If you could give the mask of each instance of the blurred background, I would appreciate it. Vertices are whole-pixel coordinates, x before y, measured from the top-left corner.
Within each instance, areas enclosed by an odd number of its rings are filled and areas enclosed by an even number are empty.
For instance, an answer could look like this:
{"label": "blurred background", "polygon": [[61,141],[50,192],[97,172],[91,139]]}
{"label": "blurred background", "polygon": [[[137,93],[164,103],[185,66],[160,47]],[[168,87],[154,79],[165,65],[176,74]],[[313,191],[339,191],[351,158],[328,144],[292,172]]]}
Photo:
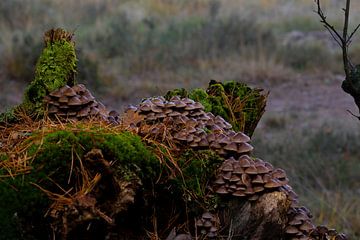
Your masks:
{"label": "blurred background", "polygon": [[[356,107],[351,97],[341,91],[341,82],[344,78],[340,49],[324,29],[315,13],[315,3],[310,0],[79,0],[0,0],[0,112],[21,102],[23,90],[33,77],[35,64],[43,45],[42,36],[45,31],[54,27],[61,27],[74,32],[79,63],[78,81],[86,84],[105,105],[121,111],[128,104],[135,104],[145,97],[165,94],[167,90],[180,87],[189,88],[206,87],[210,79],[223,80],[236,80],[270,91],[267,109],[253,137],[254,155],[285,169],[290,177],[290,183],[300,196],[302,203],[311,209],[317,224],[326,224],[346,233],[353,239],[360,239],[360,141],[359,121],[346,111],[357,112]],[[342,25],[344,0],[323,0],[323,6],[330,22],[339,29]],[[351,59],[355,63],[360,63],[360,38],[355,37],[350,50]],[[351,27],[360,22],[360,1],[352,1]]]}

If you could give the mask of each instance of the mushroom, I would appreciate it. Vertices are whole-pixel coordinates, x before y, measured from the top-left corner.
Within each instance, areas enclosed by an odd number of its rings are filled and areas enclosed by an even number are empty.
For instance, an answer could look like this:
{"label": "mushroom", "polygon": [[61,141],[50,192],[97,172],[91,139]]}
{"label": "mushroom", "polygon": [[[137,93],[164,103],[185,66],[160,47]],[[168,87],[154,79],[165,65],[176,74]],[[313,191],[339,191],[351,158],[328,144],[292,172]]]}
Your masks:
{"label": "mushroom", "polygon": [[237,144],[233,142],[229,143],[223,148],[224,150],[236,152],[237,150]]}
{"label": "mushroom", "polygon": [[239,162],[241,167],[246,168],[251,166],[251,161],[252,161],[249,156],[245,155],[244,155],[239,158]]}
{"label": "mushroom", "polygon": [[228,192],[225,187],[226,186],[222,186],[215,191],[215,192],[219,194],[228,194]]}
{"label": "mushroom", "polygon": [[253,150],[253,148],[250,144],[243,142],[244,143],[240,143],[238,147],[238,152],[241,153],[245,153],[249,152]]}
{"label": "mushroom", "polygon": [[298,229],[299,228],[297,228],[293,226],[287,226],[285,230],[285,232],[292,235],[296,235],[296,234],[300,233]]}
{"label": "mushroom", "polygon": [[248,136],[241,132],[236,133],[232,138],[232,141],[236,143],[238,143],[249,142],[250,140],[250,138]]}
{"label": "mushroom", "polygon": [[255,166],[253,165],[249,166],[249,167],[245,169],[245,173],[253,175],[256,174],[258,174],[258,172]]}
{"label": "mushroom", "polygon": [[76,96],[74,96],[70,98],[68,102],[68,105],[71,106],[78,106],[82,105],[82,103],[78,97]]}
{"label": "mushroom", "polygon": [[63,89],[65,90],[61,90],[65,96],[70,97],[76,96],[77,94],[72,88],[68,87],[68,88]]}

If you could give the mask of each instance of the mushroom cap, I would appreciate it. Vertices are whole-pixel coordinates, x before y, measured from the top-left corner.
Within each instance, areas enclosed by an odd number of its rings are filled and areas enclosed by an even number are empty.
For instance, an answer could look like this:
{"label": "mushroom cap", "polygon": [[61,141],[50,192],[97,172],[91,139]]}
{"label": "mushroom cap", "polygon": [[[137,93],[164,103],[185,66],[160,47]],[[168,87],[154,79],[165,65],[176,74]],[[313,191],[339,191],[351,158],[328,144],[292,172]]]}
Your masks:
{"label": "mushroom cap", "polygon": [[250,137],[249,137],[245,134],[241,132],[236,133],[232,138],[232,141],[238,143],[248,142],[250,141]]}
{"label": "mushroom cap", "polygon": [[70,97],[76,96],[77,95],[76,91],[69,87],[68,88],[64,88],[66,89],[60,91],[63,91],[63,95]]}
{"label": "mushroom cap", "polygon": [[289,224],[293,226],[297,226],[302,224],[303,222],[303,221],[296,219],[291,219],[293,220],[289,221]]}
{"label": "mushroom cap", "polygon": [[253,175],[256,174],[258,174],[258,172],[255,166],[253,165],[249,166],[249,167],[245,169],[245,173]]}
{"label": "mushroom cap", "polygon": [[50,105],[48,109],[48,113],[51,114],[57,113],[59,111],[58,107],[54,106],[55,105]]}
{"label": "mushroom cap", "polygon": [[201,138],[201,139],[198,143],[199,146],[202,147],[208,147],[209,145],[209,143],[206,138]]}
{"label": "mushroom cap", "polygon": [[176,108],[184,108],[188,105],[185,103],[181,100],[176,100],[174,101],[173,101],[175,105]]}
{"label": "mushroom cap", "polygon": [[250,201],[254,201],[258,200],[260,196],[257,194],[251,196],[247,199]]}
{"label": "mushroom cap", "polygon": [[247,186],[250,186],[251,184],[251,179],[249,175],[245,173],[241,175],[241,179],[243,184]]}
{"label": "mushroom cap", "polygon": [[263,184],[264,182],[261,176],[260,175],[256,175],[254,179],[253,178],[252,183],[257,184]]}
{"label": "mushroom cap", "polygon": [[238,190],[234,192],[233,191],[232,195],[238,197],[245,197],[246,195],[244,190]]}
{"label": "mushroom cap", "polygon": [[249,156],[245,155],[242,155],[239,159],[240,166],[243,168],[246,168],[251,166],[252,165],[251,162],[252,161]]}
{"label": "mushroom cap", "polygon": [[96,107],[91,107],[90,113],[89,114],[93,116],[98,114],[99,113],[99,109]]}
{"label": "mushroom cap", "polygon": [[215,191],[215,192],[219,194],[228,194],[228,191],[227,191],[225,186],[222,186]]}
{"label": "mushroom cap", "polygon": [[308,220],[306,220],[300,227],[299,226],[300,230],[307,232],[309,232],[315,229],[315,226]]}
{"label": "mushroom cap", "polygon": [[260,186],[254,186],[253,188],[255,192],[256,193],[264,191],[265,188],[264,187],[259,185]]}
{"label": "mushroom cap", "polygon": [[213,225],[212,224],[210,220],[205,220],[203,224],[204,227],[209,228]]}
{"label": "mushroom cap", "polygon": [[210,212],[206,212],[202,214],[202,218],[206,220],[210,220],[214,217]]}
{"label": "mushroom cap", "polygon": [[236,152],[237,150],[237,144],[234,142],[232,142],[230,143],[225,146],[224,147],[223,149],[228,151],[232,151]]}
{"label": "mushroom cap", "polygon": [[151,110],[151,105],[147,103],[141,103],[139,107],[140,111],[142,111],[146,112]]}
{"label": "mushroom cap", "polygon": [[242,179],[238,176],[233,174],[229,180],[231,182],[237,182],[241,180]]}
{"label": "mushroom cap", "polygon": [[80,95],[80,101],[83,103],[81,104],[86,104],[90,102],[90,101],[86,96],[82,95],[81,97]]}
{"label": "mushroom cap", "polygon": [[95,98],[91,93],[90,91],[86,89],[83,94],[83,96],[87,97],[90,101],[95,100]]}
{"label": "mushroom cap", "polygon": [[76,84],[78,85],[74,85],[72,88],[75,92],[79,93],[83,93],[86,89],[86,88],[84,84]]}
{"label": "mushroom cap", "polygon": [[68,97],[64,96],[61,96],[58,101],[61,103],[68,103]]}
{"label": "mushroom cap", "polygon": [[78,106],[82,105],[82,103],[79,98],[80,97],[74,96],[72,97],[68,100],[68,105],[71,106]]}
{"label": "mushroom cap", "polygon": [[232,175],[233,174],[229,171],[230,172],[224,172],[222,176],[225,180],[230,180],[230,179]]}
{"label": "mushroom cap", "polygon": [[249,186],[250,187],[247,187],[246,191],[245,189],[245,194],[250,195],[255,194],[255,192],[253,188]]}
{"label": "mushroom cap", "polygon": [[170,117],[174,117],[182,115],[180,114],[182,113],[175,111],[173,111],[167,115]]}
{"label": "mushroom cap", "polygon": [[174,137],[174,139],[182,141],[187,141],[187,136],[188,134],[186,132],[183,131],[175,133],[173,137]]}
{"label": "mushroom cap", "polygon": [[245,173],[244,169],[239,166],[235,166],[237,167],[234,167],[233,174],[240,174]]}
{"label": "mushroom cap", "polygon": [[269,173],[270,172],[270,168],[269,170],[264,164],[260,164],[259,163],[255,164],[255,166],[257,170],[258,173],[261,174]]}
{"label": "mushroom cap", "polygon": [[264,187],[267,188],[276,188],[282,186],[282,185],[278,180],[274,179],[269,179],[269,181],[265,183]]}
{"label": "mushroom cap", "polygon": [[88,116],[90,111],[90,107],[86,107],[82,109],[77,113],[77,117],[84,117]]}
{"label": "mushroom cap", "polygon": [[163,109],[154,104],[151,104],[150,107],[152,112],[158,113],[162,113],[163,111]]}
{"label": "mushroom cap", "polygon": [[234,169],[231,163],[229,162],[224,162],[221,167],[221,170],[225,172],[230,172],[234,170]]}
{"label": "mushroom cap", "polygon": [[286,174],[284,170],[279,168],[278,168],[274,170],[271,174],[273,177],[279,179],[286,178]]}
{"label": "mushroom cap", "polygon": [[216,141],[215,141],[211,143],[210,146],[211,149],[221,149],[221,145]]}
{"label": "mushroom cap", "polygon": [[203,226],[203,223],[202,219],[198,219],[196,222],[196,226],[201,227]]}
{"label": "mushroom cap", "polygon": [[62,96],[63,96],[62,90],[61,92],[59,88],[58,90],[53,91],[48,94],[53,97],[60,98]]}
{"label": "mushroom cap", "polygon": [[159,98],[154,98],[150,100],[152,101],[151,102],[155,105],[162,108],[165,107],[165,104],[163,100]]}
{"label": "mushroom cap", "polygon": [[253,148],[250,144],[243,142],[245,143],[240,143],[238,147],[238,152],[241,153],[245,153],[249,152],[253,150]]}
{"label": "mushroom cap", "polygon": [[212,232],[217,232],[219,230],[214,226],[212,226],[209,231]]}
{"label": "mushroom cap", "polygon": [[287,226],[285,230],[285,232],[289,234],[294,235],[298,234],[299,232],[298,228],[297,228],[293,226]]}
{"label": "mushroom cap", "polygon": [[225,181],[224,180],[221,176],[217,178],[214,182],[216,184],[221,185],[225,184]]}

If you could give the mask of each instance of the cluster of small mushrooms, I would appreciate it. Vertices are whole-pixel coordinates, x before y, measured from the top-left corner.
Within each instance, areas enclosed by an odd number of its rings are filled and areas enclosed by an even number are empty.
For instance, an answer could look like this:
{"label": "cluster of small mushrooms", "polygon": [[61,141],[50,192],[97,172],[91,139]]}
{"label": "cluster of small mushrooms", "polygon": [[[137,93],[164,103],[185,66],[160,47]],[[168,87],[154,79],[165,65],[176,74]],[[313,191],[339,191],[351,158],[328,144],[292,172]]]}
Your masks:
{"label": "cluster of small mushrooms", "polygon": [[183,144],[195,149],[211,149],[223,156],[238,156],[249,153],[254,148],[248,143],[250,139],[248,136],[240,132],[237,133],[231,129],[233,127],[220,116],[214,116],[211,112],[206,113],[202,104],[194,101],[188,98],[180,98],[176,96],[167,101],[162,97],[150,98],[145,100],[137,107],[133,107],[132,110],[143,116],[146,124],[153,124],[152,134],[162,136],[165,129],[170,131],[170,137]]}
{"label": "cluster of small mushrooms", "polygon": [[[196,149],[211,149],[226,159],[217,171],[216,178],[210,187],[211,191],[221,195],[230,195],[236,197],[241,197],[250,201],[256,201],[264,192],[279,191],[285,192],[292,204],[288,213],[288,223],[285,232],[288,238],[294,240],[347,240],[346,236],[323,226],[316,227],[311,221],[311,214],[306,208],[298,206],[298,197],[288,184],[288,179],[284,170],[274,167],[269,163],[262,160],[249,157],[249,153],[254,149],[249,143],[250,138],[242,132],[236,132],[232,130],[232,126],[221,117],[205,111],[203,105],[188,98],[182,98],[175,96],[168,100],[162,97],[154,97],[143,100],[138,106],[130,106],[127,110],[142,116],[141,121],[136,123],[139,134],[150,135],[155,138],[161,138],[165,135],[183,145]],[[88,118],[95,118],[116,124],[120,122],[118,115],[115,111],[108,112],[102,103],[98,102],[84,85],[80,84],[71,87],[65,86],[51,93],[43,99],[48,107],[48,114],[68,119],[80,120]],[[214,214],[206,212],[196,222],[196,226],[199,233],[209,238],[217,237],[220,224],[219,218]]]}
{"label": "cluster of small mushrooms", "polygon": [[[298,196],[288,184],[289,181],[284,170],[274,167],[269,163],[260,159],[251,158],[248,154],[254,149],[249,143],[250,138],[242,132],[236,132],[232,130],[232,126],[221,117],[205,112],[203,105],[188,98],[181,98],[176,96],[168,100],[162,97],[156,97],[145,99],[136,107],[131,107],[127,109],[142,115],[144,120],[140,122],[140,134],[150,134],[154,137],[162,137],[165,133],[170,133],[170,138],[194,149],[209,149],[213,150],[226,159],[219,168],[211,187],[212,191],[220,195],[231,195],[235,197],[242,197],[250,201],[256,201],[264,192],[279,191],[284,192],[292,203],[288,215],[288,223],[285,231],[287,238],[294,240],[345,240],[346,236],[338,233],[334,230],[329,230],[322,226],[315,227],[311,220],[311,213],[304,207],[298,206]],[[220,223],[217,216],[206,211],[196,222],[196,226],[201,234],[209,239],[217,236]],[[141,132],[141,123],[153,127]]]}
{"label": "cluster of small mushrooms", "polygon": [[269,190],[287,185],[288,179],[283,169],[275,169],[271,164],[260,159],[252,159],[247,155],[243,155],[236,160],[236,159],[232,157],[224,161],[218,170],[217,178],[213,183],[215,192],[222,195],[231,195],[237,197],[247,197],[251,201],[257,200],[264,191]]}
{"label": "cluster of small mushrooms", "polygon": [[217,233],[219,228],[220,222],[219,218],[215,215],[209,212],[206,212],[202,214],[201,218],[196,221],[196,223],[197,231],[201,234],[209,238],[213,238],[217,236]]}
{"label": "cluster of small mushrooms", "polygon": [[49,95],[45,96],[44,101],[47,106],[48,110],[47,112],[49,116],[55,116],[59,117],[63,119],[74,120],[80,120],[96,118],[102,120],[108,121],[112,123],[118,123],[118,113],[115,111],[111,111],[109,112],[101,102],[97,101],[87,88],[82,84],[78,84],[71,87],[66,85],[54,91],[49,93]]}

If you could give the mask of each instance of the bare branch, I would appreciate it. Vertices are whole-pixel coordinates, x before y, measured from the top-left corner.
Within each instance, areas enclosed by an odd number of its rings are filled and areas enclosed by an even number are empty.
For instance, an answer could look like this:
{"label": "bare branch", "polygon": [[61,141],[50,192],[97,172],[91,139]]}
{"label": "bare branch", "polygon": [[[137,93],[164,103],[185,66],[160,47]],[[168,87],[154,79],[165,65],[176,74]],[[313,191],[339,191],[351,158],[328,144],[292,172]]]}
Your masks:
{"label": "bare branch", "polygon": [[360,24],[358,25],[357,26],[350,35],[347,40],[348,46],[350,44],[351,40],[356,32],[357,32],[360,26]]}
{"label": "bare branch", "polygon": [[[337,42],[341,42],[342,43],[341,46],[342,47],[343,42],[344,44],[344,40],[343,38],[338,32],[333,25],[329,24],[326,19],[326,17],[323,11],[322,10],[320,0],[315,0],[315,1],[317,5],[317,9],[316,13],[318,14],[320,18],[320,22],[324,24],[324,27],[326,27],[330,33],[332,32],[331,36],[332,35],[335,40],[337,40]],[[336,37],[336,38],[334,37],[335,35]]]}

